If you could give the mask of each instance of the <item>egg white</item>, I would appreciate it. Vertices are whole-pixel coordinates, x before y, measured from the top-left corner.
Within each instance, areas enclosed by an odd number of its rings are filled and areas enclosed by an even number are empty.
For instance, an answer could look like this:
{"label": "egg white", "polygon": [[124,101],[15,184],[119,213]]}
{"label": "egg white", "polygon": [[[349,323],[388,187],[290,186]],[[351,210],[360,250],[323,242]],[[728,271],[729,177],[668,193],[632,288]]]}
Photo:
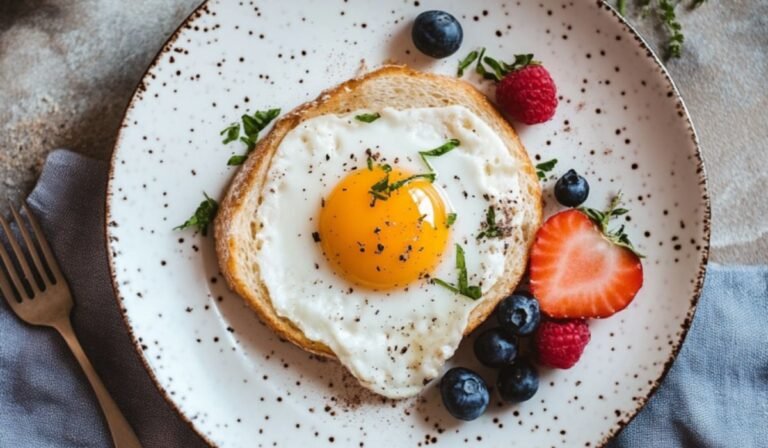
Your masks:
{"label": "egg white", "polygon": [[[330,194],[336,183],[354,169],[366,169],[366,149],[385,157],[386,162],[414,173],[425,172],[426,168],[418,153],[441,145],[451,138],[460,139],[461,145],[445,155],[429,160],[438,174],[435,185],[441,189],[457,219],[451,230],[448,246],[433,276],[455,283],[457,278],[455,263],[455,244],[460,244],[465,252],[470,284],[478,284],[487,292],[504,272],[505,248],[503,239],[477,239],[489,205],[502,200],[513,201],[522,194],[518,162],[511,156],[500,137],[481,119],[461,105],[437,108],[420,108],[403,110],[355,111],[345,115],[325,115],[306,120],[286,135],[272,161],[256,218],[263,226],[257,235],[261,248],[253,257],[277,314],[291,321],[310,339],[326,344],[361,383],[375,392],[390,398],[402,398],[417,394],[428,381],[438,376],[445,362],[457,349],[472,310],[479,302],[427,281],[415,282],[404,288],[387,291],[374,291],[352,284],[336,274],[311,234],[316,231],[321,201]],[[356,120],[357,114],[379,112],[382,116],[371,124]],[[521,217],[513,215],[509,225],[520,226]]]}

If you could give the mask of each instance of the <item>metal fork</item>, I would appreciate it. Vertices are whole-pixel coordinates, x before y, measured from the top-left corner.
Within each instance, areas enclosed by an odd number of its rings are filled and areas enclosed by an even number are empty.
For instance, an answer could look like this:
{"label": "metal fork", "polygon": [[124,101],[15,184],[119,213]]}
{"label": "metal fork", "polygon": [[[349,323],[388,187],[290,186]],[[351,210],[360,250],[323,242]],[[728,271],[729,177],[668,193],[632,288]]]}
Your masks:
{"label": "metal fork", "polygon": [[16,265],[4,245],[0,242],[0,258],[5,271],[0,273],[0,291],[19,318],[31,325],[46,326],[56,329],[64,339],[85,373],[96,395],[108,424],[112,439],[116,448],[142,448],[133,430],[109,394],[83,350],[71,326],[70,313],[73,306],[73,299],[67,283],[60,270],[58,265],[35,217],[23,203],[22,205],[32,229],[33,239],[19,213],[11,206],[11,211],[33,265],[28,260],[5,219],[0,214],[0,223],[15,256]]}

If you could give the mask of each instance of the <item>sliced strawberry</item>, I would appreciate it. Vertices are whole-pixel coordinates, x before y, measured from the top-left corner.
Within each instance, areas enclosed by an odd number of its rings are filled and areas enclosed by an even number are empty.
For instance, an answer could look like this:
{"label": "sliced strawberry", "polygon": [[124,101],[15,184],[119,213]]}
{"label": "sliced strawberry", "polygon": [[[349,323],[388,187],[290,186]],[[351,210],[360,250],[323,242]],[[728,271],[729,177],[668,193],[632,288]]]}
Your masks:
{"label": "sliced strawberry", "polygon": [[640,256],[634,251],[622,229],[614,232],[607,231],[607,224],[611,217],[626,213],[625,209],[616,209],[619,200],[615,200],[609,210],[605,213],[589,209],[584,211],[572,209],[561,212],[549,218],[538,231],[532,248],[530,265],[531,291],[539,301],[542,312],[553,318],[601,318],[610,316],[625,308],[633,299],[643,283],[643,273]]}

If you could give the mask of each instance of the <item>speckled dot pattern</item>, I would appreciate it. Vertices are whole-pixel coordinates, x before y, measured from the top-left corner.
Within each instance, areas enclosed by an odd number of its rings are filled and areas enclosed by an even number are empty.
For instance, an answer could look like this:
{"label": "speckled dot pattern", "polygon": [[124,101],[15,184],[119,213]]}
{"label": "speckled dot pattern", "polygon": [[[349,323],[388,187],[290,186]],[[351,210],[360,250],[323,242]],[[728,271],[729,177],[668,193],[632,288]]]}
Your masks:
{"label": "speckled dot pattern", "polygon": [[[600,447],[627,422],[645,402],[671,364],[687,331],[701,286],[709,239],[709,208],[704,171],[692,125],[673,84],[648,49],[608,6],[596,1],[402,1],[378,2],[357,0],[236,2],[223,0],[206,2],[174,35],[148,71],[127,112],[114,155],[108,195],[108,243],[115,288],[130,331],[161,392],[200,435],[215,447],[321,446],[425,446]],[[235,170],[225,162],[243,147],[221,144],[220,131],[244,112],[278,106],[286,112],[339,82],[386,62],[405,63],[417,69],[454,75],[459,57],[483,45],[491,56],[508,60],[516,53],[532,53],[549,69],[559,88],[560,104],[553,121],[536,126],[515,125],[534,162],[558,158],[555,176],[572,167],[588,176],[592,189],[587,206],[604,207],[611,195],[623,190],[630,213],[623,218],[628,232],[645,256],[645,286],[629,308],[609,319],[590,322],[592,340],[579,364],[567,372],[541,368],[541,387],[534,399],[519,405],[502,404],[495,392],[488,413],[472,423],[453,420],[441,406],[436,380],[416,399],[389,402],[364,390],[336,363],[319,359],[277,338],[225,284],[216,263],[212,237],[171,229],[185,220],[203,199],[202,192],[221,198]],[[438,62],[420,55],[410,41],[410,23],[420,11],[438,8],[451,12],[462,22],[466,37],[458,55]],[[492,386],[496,374],[475,362],[468,336],[451,363],[477,369]],[[544,181],[546,215],[559,209],[552,196],[553,177]],[[466,78],[491,95],[493,86],[470,73]]]}

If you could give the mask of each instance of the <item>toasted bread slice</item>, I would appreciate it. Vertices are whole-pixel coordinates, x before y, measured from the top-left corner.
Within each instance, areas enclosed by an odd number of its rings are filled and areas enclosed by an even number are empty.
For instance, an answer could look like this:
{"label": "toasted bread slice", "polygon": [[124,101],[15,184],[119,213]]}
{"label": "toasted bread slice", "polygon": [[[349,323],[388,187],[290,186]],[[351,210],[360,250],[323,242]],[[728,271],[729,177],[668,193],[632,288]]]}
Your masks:
{"label": "toasted bread slice", "polygon": [[515,288],[523,275],[534,235],[541,223],[541,189],[536,173],[523,146],[514,130],[482,93],[467,83],[455,78],[418,72],[402,66],[384,66],[359,78],[355,78],[321,94],[318,99],[300,106],[277,121],[269,134],[262,139],[235,177],[221,205],[215,224],[216,250],[221,270],[231,288],[242,297],[277,334],[312,353],[335,359],[334,353],[324,344],[309,339],[290,321],[279,316],[273,307],[267,290],[254,263],[248,262],[250,254],[256,251],[254,234],[256,227],[252,225],[272,159],[286,134],[303,121],[317,116],[329,114],[342,114],[361,109],[378,110],[388,107],[402,109],[462,105],[486,122],[502,139],[515,159],[520,162],[523,182],[523,204],[519,204],[519,210],[526,215],[523,220],[522,240],[510,241],[503,279],[491,288],[472,312],[464,332],[465,336],[483,322],[499,302]]}

